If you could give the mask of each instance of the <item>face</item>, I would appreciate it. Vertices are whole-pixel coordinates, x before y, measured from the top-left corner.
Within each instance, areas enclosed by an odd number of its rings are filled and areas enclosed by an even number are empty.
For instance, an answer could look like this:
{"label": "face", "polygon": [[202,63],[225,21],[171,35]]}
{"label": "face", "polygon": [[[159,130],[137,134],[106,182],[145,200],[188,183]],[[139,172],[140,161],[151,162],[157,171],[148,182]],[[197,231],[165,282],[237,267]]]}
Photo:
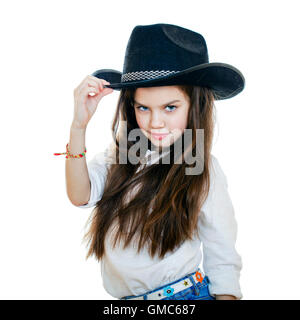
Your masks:
{"label": "face", "polygon": [[161,87],[137,88],[135,92],[134,101],[134,107],[136,119],[139,127],[145,136],[156,146],[160,148],[166,147],[170,145],[179,138],[187,127],[188,116],[189,106],[190,108],[189,98],[176,86],[163,86]]}

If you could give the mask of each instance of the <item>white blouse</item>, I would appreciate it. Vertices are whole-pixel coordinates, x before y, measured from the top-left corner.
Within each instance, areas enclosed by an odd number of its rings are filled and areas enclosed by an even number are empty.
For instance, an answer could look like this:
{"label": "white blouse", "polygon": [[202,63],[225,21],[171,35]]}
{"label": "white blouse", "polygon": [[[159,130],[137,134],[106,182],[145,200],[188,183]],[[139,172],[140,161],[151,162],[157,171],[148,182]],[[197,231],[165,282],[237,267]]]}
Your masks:
{"label": "white blouse", "polygon": [[[103,286],[110,295],[118,299],[131,295],[140,295],[178,279],[188,274],[196,271],[203,259],[203,270],[210,280],[209,289],[211,295],[232,295],[241,300],[242,296],[239,282],[242,260],[235,248],[237,233],[237,224],[235,219],[234,210],[227,188],[227,178],[222,170],[216,157],[212,155],[212,165],[210,171],[211,184],[208,196],[201,210],[198,220],[198,226],[200,238],[196,238],[184,242],[172,253],[168,252],[163,259],[151,258],[145,246],[138,255],[134,244],[124,249],[117,244],[114,250],[110,244],[113,233],[109,231],[105,243],[105,254],[101,260],[101,271]],[[91,184],[91,194],[89,202],[79,208],[92,208],[102,198],[109,160],[107,156],[109,146],[105,151],[97,154],[88,163],[88,171]],[[148,150],[145,156],[148,156],[147,165],[157,162],[159,158],[156,152]]]}

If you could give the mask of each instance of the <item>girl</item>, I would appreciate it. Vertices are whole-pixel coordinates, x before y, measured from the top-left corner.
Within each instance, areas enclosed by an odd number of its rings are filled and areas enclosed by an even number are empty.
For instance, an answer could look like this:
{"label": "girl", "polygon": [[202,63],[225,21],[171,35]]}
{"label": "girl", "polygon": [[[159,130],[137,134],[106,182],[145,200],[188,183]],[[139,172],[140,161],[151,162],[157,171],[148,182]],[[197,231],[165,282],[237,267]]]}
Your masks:
{"label": "girl", "polygon": [[[231,98],[243,90],[245,81],[240,71],[230,65],[222,63],[209,63],[206,44],[202,35],[179,26],[166,24],[145,25],[133,28],[126,50],[123,73],[110,69],[101,69],[86,77],[74,91],[75,105],[70,137],[66,155],[66,176],[68,197],[73,204],[81,208],[95,207],[90,218],[90,227],[85,237],[89,245],[87,257],[94,255],[100,261],[104,288],[109,294],[118,299],[171,300],[195,300],[242,299],[239,281],[240,271],[242,267],[241,258],[235,248],[237,229],[233,206],[228,191],[227,179],[216,158],[211,153],[214,123],[214,101]],[[87,125],[94,113],[101,98],[115,90],[121,90],[112,126],[113,143],[91,160],[87,166],[85,158],[85,134]],[[137,128],[141,133],[140,140],[146,141],[146,148],[137,150],[137,161],[121,162],[120,158],[127,159],[137,142],[128,135]],[[186,159],[186,155],[192,156],[200,146],[203,150],[201,174],[186,174],[194,167]],[[193,136],[187,141],[183,139],[188,128]],[[199,141],[196,130],[203,130],[204,139]],[[203,271],[199,266],[203,262]]]}

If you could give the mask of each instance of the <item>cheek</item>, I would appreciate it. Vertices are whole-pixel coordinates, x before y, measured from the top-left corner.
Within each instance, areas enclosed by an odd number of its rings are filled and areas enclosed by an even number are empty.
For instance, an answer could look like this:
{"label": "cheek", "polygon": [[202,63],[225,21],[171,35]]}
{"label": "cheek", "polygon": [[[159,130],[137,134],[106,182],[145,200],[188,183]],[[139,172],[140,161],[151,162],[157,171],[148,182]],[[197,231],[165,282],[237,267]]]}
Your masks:
{"label": "cheek", "polygon": [[187,115],[183,114],[179,115],[179,114],[169,122],[169,127],[172,129],[180,129],[182,132],[187,126]]}
{"label": "cheek", "polygon": [[139,117],[136,113],[136,120],[139,127],[140,128],[145,128],[146,124],[146,122],[144,117]]}

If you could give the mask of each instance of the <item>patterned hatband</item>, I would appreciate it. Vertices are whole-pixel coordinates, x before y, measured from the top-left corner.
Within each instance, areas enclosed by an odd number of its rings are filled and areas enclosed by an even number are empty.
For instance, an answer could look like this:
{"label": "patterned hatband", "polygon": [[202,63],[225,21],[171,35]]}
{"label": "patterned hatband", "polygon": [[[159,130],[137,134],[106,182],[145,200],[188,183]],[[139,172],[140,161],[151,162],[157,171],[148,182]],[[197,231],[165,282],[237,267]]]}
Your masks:
{"label": "patterned hatband", "polygon": [[121,80],[122,84],[124,82],[136,81],[134,80],[154,79],[157,78],[171,74],[180,72],[181,71],[157,70],[155,71],[141,71],[126,73],[122,75]]}

